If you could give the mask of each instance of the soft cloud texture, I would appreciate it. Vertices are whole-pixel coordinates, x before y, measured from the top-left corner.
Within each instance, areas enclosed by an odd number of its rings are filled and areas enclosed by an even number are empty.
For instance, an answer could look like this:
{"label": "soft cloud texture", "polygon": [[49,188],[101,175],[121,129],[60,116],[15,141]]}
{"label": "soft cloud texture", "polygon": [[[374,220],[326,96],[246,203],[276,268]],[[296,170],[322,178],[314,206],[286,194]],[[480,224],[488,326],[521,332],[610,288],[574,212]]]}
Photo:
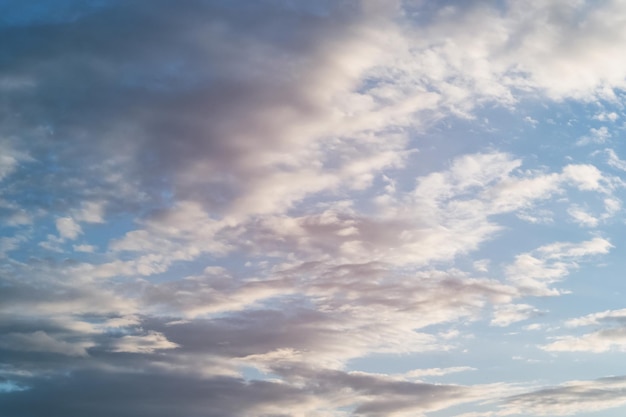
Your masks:
{"label": "soft cloud texture", "polygon": [[[621,142],[626,65],[624,58],[626,6],[618,1],[276,1],[118,1],[35,0],[0,3],[0,36],[6,40],[0,60],[0,409],[12,417],[60,416],[328,417],[566,415],[624,410],[623,380],[606,363],[626,346],[620,291],[624,160]],[[582,361],[591,353],[604,359],[596,366],[571,366],[571,354]]]}
{"label": "soft cloud texture", "polygon": [[507,398],[507,414],[529,414],[542,416],[547,415],[571,415],[583,412],[592,412],[623,405],[626,401],[624,394],[624,377],[612,377],[589,381],[571,381],[558,387],[551,387],[528,393]]}
{"label": "soft cloud texture", "polygon": [[564,336],[556,337],[556,340],[542,347],[544,349],[548,351],[559,352],[588,352],[599,353],[613,350],[622,351],[626,350],[626,328],[625,324],[626,316],[626,311],[622,310],[611,310],[587,315],[582,317],[569,320],[565,323],[567,327],[573,328],[587,326],[595,326],[598,330],[578,336]]}

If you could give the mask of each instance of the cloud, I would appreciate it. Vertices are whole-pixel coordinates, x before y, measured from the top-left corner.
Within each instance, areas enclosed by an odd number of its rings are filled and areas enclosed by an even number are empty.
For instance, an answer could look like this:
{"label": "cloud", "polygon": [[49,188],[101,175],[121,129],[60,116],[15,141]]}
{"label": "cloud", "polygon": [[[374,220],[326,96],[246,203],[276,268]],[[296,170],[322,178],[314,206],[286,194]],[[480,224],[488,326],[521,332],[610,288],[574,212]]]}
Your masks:
{"label": "cloud", "polygon": [[590,314],[579,318],[569,320],[566,322],[566,326],[571,327],[587,326],[592,325],[596,325],[601,324],[606,322],[615,321],[621,322],[626,319],[626,308],[621,310],[607,310],[603,312],[595,313]]}
{"label": "cloud", "polygon": [[613,167],[620,170],[625,171],[626,169],[626,161],[621,160],[617,155],[614,150],[610,149],[606,149],[605,151],[608,155],[608,164]]}
{"label": "cloud", "polygon": [[438,368],[420,369],[416,369],[408,372],[403,375],[409,378],[420,378],[426,376],[439,376],[446,375],[452,373],[471,371],[477,370],[475,368],[467,367],[453,367],[449,368]]}
{"label": "cloud", "polygon": [[572,328],[595,325],[601,329],[578,336],[567,335],[554,337],[554,341],[543,346],[541,348],[547,351],[556,352],[587,352],[598,353],[616,350],[621,351],[626,350],[626,312],[623,310],[609,310],[602,312],[589,314],[589,315],[569,320],[565,323],[568,328]]}
{"label": "cloud", "polygon": [[[44,186],[62,190],[78,204],[79,193],[108,202],[110,206],[160,200],[160,186],[168,187],[176,196],[210,205],[214,211],[236,216],[281,211],[310,194],[341,188],[362,188],[379,169],[403,165],[406,137],[396,129],[421,123],[413,114],[446,108],[463,115],[483,99],[512,103],[515,89],[546,89],[554,96],[594,95],[620,83],[615,74],[605,72],[621,64],[601,65],[578,48],[576,55],[567,47],[574,38],[596,46],[596,50],[610,50],[611,42],[601,43],[609,34],[619,35],[621,25],[599,26],[600,17],[617,5],[591,8],[586,16],[588,28],[583,33],[578,30],[574,12],[538,4],[523,10],[513,4],[505,15],[478,3],[436,14],[429,25],[415,28],[394,25],[396,6],[319,6],[336,20],[321,19],[305,8],[267,8],[264,21],[247,27],[245,23],[258,7],[245,7],[236,15],[216,3],[195,1],[173,13],[163,1],[146,12],[136,3],[125,5],[113,2],[76,20],[65,33],[53,25],[46,36],[26,38],[26,28],[10,28],[18,38],[30,39],[32,47],[5,69],[6,75],[37,79],[33,88],[52,102],[66,96],[63,112],[59,106],[41,107],[20,98],[27,93],[19,89],[11,93],[24,116],[22,125],[8,124],[13,129],[28,128],[31,118],[44,113],[51,124],[49,133],[38,132],[38,158],[47,149],[74,170],[87,169],[100,180],[87,186],[83,177],[64,177],[64,169],[46,176]],[[300,18],[297,35],[276,43],[278,22],[290,24]],[[110,21],[118,21],[125,42],[98,36]],[[82,88],[85,84],[108,91],[90,106],[80,105],[90,99]],[[98,47],[85,52],[74,39],[92,39]],[[50,147],[61,137],[67,144],[62,153]],[[199,16],[210,13],[213,23],[204,26]],[[371,79],[371,86],[358,90],[361,78]],[[567,63],[573,63],[566,78],[559,69]],[[172,14],[188,22],[183,27],[175,25]],[[94,146],[86,146],[82,138],[87,130]],[[207,193],[196,193],[198,186],[213,190]],[[469,31],[475,34],[470,40],[463,34]],[[40,33],[46,28],[28,28]],[[202,63],[212,62],[210,70]]]}
{"label": "cloud", "polygon": [[68,217],[64,217],[56,220],[56,226],[61,238],[68,239],[72,240],[77,238],[79,234],[82,234],[82,230],[79,224],[76,223],[72,218]]}
{"label": "cloud", "polygon": [[[493,280],[464,278],[459,271],[405,275],[393,274],[384,264],[330,265],[307,263],[276,274],[270,279],[242,281],[213,272],[204,277],[194,277],[186,282],[149,286],[141,291],[146,297],[140,311],[164,317],[160,321],[145,320],[141,326],[161,333],[170,341],[179,345],[183,354],[209,354],[267,371],[270,366],[303,362],[321,367],[340,368],[349,360],[375,353],[398,353],[419,352],[454,348],[447,336],[437,337],[420,330],[432,325],[450,323],[460,320],[477,320],[486,304],[505,302],[514,296],[514,290]],[[173,316],[189,319],[165,325],[161,321]]]}
{"label": "cloud", "polygon": [[90,253],[94,252],[96,248],[92,245],[82,244],[80,245],[73,245],[73,250],[77,252],[81,252]]}
{"label": "cloud", "polygon": [[152,353],[158,350],[178,348],[178,345],[169,341],[162,333],[151,331],[144,335],[126,335],[114,341],[113,351],[118,352],[143,353]]}
{"label": "cloud", "polygon": [[[484,385],[479,387],[418,383],[399,381],[377,375],[324,370],[299,369],[292,372],[292,378],[307,382],[303,384],[287,384],[274,381],[246,381],[242,379],[229,377],[213,378],[185,378],[170,374],[165,379],[162,373],[141,373],[126,371],[121,381],[118,374],[93,370],[76,372],[53,383],[45,379],[38,381],[36,388],[4,395],[0,399],[3,409],[16,414],[30,414],[46,410],[47,415],[53,416],[90,414],[97,417],[113,414],[124,416],[167,416],[174,412],[186,414],[200,414],[212,417],[235,414],[246,416],[279,416],[289,409],[289,415],[300,417],[342,416],[346,414],[337,410],[343,407],[354,408],[353,414],[366,417],[415,415],[415,413],[441,409],[451,405],[477,401],[506,390],[506,387]],[[81,400],[69,402],[57,400],[74,394]],[[355,402],[363,404],[354,409]]]}
{"label": "cloud", "polygon": [[15,351],[40,352],[45,352],[56,353],[69,356],[87,356],[86,348],[91,345],[82,343],[84,344],[69,343],[62,340],[58,340],[52,337],[42,330],[30,333],[10,333],[3,335],[0,339],[0,348]]}
{"label": "cloud", "polygon": [[523,293],[541,296],[559,295],[560,291],[553,288],[549,288],[548,284],[560,281],[568,274],[570,270],[578,267],[578,258],[585,258],[601,254],[606,254],[613,247],[608,240],[601,238],[595,238],[578,244],[560,242],[540,247],[531,253],[524,253],[516,256],[515,262],[507,267],[506,270],[509,280],[519,287]]}
{"label": "cloud", "polygon": [[601,190],[605,188],[601,185],[604,179],[600,170],[596,166],[585,164],[586,165],[579,164],[581,165],[568,165],[563,170],[563,175],[566,180],[574,184],[580,189],[585,191],[592,190]]}
{"label": "cloud", "polygon": [[529,414],[542,416],[547,415],[573,415],[583,412],[594,412],[619,407],[626,402],[624,391],[626,386],[624,377],[620,376],[588,381],[571,381],[556,387],[547,388],[515,396],[508,398],[505,407],[507,414]]}
{"label": "cloud", "polygon": [[104,222],[104,202],[98,202],[88,201],[83,203],[80,209],[75,211],[73,218],[77,221],[81,222],[94,223],[100,223]]}
{"label": "cloud", "polygon": [[[617,39],[623,39],[623,28],[616,17],[623,13],[623,6],[618,2],[605,3],[601,5],[575,4],[560,2],[536,2],[529,6],[508,2],[500,7],[482,2],[469,2],[465,4],[443,4],[433,7],[417,7],[418,23],[410,28],[411,48],[403,60],[395,60],[396,69],[388,72],[401,80],[402,85],[415,85],[415,79],[420,80],[420,85],[440,93],[442,107],[447,106],[450,111],[468,117],[472,109],[484,102],[493,101],[512,106],[519,97],[528,94],[560,100],[571,98],[589,101],[599,98],[615,100],[616,91],[624,87],[623,74],[626,70],[626,63],[622,60],[611,59],[619,50]],[[411,78],[416,72],[420,76]]]}
{"label": "cloud", "polygon": [[273,257],[284,256],[296,247],[300,261],[317,260],[332,256],[337,263],[361,263],[379,261],[399,265],[424,265],[435,260],[446,260],[475,249],[498,232],[501,227],[490,218],[500,214],[532,209],[534,205],[562,193],[571,185],[584,191],[595,191],[610,195],[613,178],[604,175],[594,166],[569,164],[559,173],[518,173],[521,162],[504,153],[481,153],[462,156],[452,161],[450,169],[417,178],[414,190],[409,193],[393,192],[376,197],[376,212],[364,215],[355,208],[352,202],[342,201],[326,204],[318,213],[297,215],[269,214],[246,221],[229,218],[215,220],[201,204],[191,201],[181,201],[166,209],[155,211],[143,221],[142,228],[128,232],[123,238],[111,242],[110,246],[114,251],[144,254],[132,261],[112,263],[98,267],[104,277],[122,273],[136,273],[147,276],[165,272],[176,261],[188,261],[206,254],[221,256],[244,249],[256,254],[265,253]]}
{"label": "cloud", "polygon": [[608,121],[615,122],[619,117],[619,115],[615,112],[600,112],[592,117],[594,120],[605,121],[610,120]]}
{"label": "cloud", "polygon": [[[588,409],[619,403],[620,382],[604,380],[564,385],[511,398],[520,386],[418,382],[416,378],[466,379],[456,373],[476,369],[477,381],[494,377],[493,369],[477,362],[465,341],[479,336],[486,322],[491,332],[541,314],[527,297],[560,295],[566,291],[553,286],[585,262],[608,254],[619,241],[602,229],[621,208],[622,181],[574,147],[581,134],[595,147],[618,135],[607,127],[619,117],[610,105],[619,101],[625,85],[623,5],[616,2],[535,2],[531,3],[358,1],[276,2],[189,0],[182,6],[164,0],[83,2],[60,0],[54,7],[11,1],[4,6],[0,35],[9,40],[0,56],[0,215],[7,227],[0,226],[0,349],[6,364],[0,367],[0,390],[9,385],[0,396],[0,407],[11,415],[158,417],[167,415],[277,417],[411,416],[495,406],[497,399],[508,399],[503,409],[537,413],[569,413],[577,394]],[[588,334],[557,336],[542,349],[603,352],[624,347],[620,310],[582,317],[577,323],[619,323]],[[580,128],[557,145],[544,139],[543,115],[527,116],[526,104],[552,106],[590,103],[598,123]],[[381,357],[407,365],[386,374],[358,372],[359,363],[385,362]],[[515,123],[490,126],[495,117],[536,127],[532,138],[521,138]],[[620,171],[626,166],[613,150],[607,149],[608,165]],[[600,385],[607,389],[606,403],[591,397]],[[583,237],[577,226],[597,228],[592,237]],[[573,233],[559,229],[569,213]],[[441,362],[411,370],[435,355]],[[549,392],[557,395],[558,405],[546,399]]]}
{"label": "cloud", "polygon": [[493,326],[505,327],[510,325],[510,324],[525,320],[540,312],[531,305],[523,304],[512,304],[508,305],[498,306],[493,313],[493,318],[490,323]]}
{"label": "cloud", "polygon": [[[387,135],[387,141],[362,140],[359,147],[351,147],[352,141],[366,131],[379,132],[387,126],[345,113],[358,107],[354,104],[362,99],[369,115],[368,97],[353,93],[362,71],[378,62],[389,26],[385,19],[391,11],[327,4],[322,7],[339,21],[318,18],[304,7],[292,9],[278,4],[263,11],[267,18],[251,26],[247,23],[260,6],[242,7],[238,14],[214,2],[192,1],[184,8],[172,10],[164,1],[154,5],[149,12],[137,3],[112,3],[67,25],[52,26],[46,36],[27,37],[23,28],[8,29],[31,44],[30,52],[6,68],[7,75],[14,73],[37,80],[34,89],[52,102],[63,100],[68,111],[57,111],[56,106],[43,107],[21,99],[22,91],[12,92],[24,117],[16,129],[29,129],[31,119],[42,113],[49,121],[50,131],[38,134],[37,156],[41,160],[48,151],[65,169],[50,173],[42,184],[72,196],[75,205],[84,196],[91,202],[107,200],[110,207],[160,199],[161,185],[171,189],[180,198],[200,201],[218,212],[230,211],[230,215],[280,211],[305,195],[339,187],[358,188],[370,182],[371,172],[401,163],[404,135]],[[77,221],[100,221],[96,208],[85,206],[76,213]],[[108,92],[87,106],[80,104],[91,99],[82,88],[86,85]],[[119,40],[100,36],[113,20],[119,23]],[[275,42],[284,23],[298,28],[297,35]],[[86,178],[65,176],[65,172],[87,170],[96,183],[85,184]],[[93,40],[96,49],[85,51],[74,37]],[[331,145],[345,160],[330,160],[325,150]],[[199,194],[196,187],[208,187],[212,192]],[[38,26],[27,30],[42,34],[46,29]],[[329,135],[340,140],[328,143],[324,138]],[[199,16],[212,15],[210,25]],[[56,137],[65,144],[59,152]],[[89,132],[89,146],[81,139]],[[187,22],[181,27],[172,16]]]}
{"label": "cloud", "polygon": [[15,144],[11,143],[13,141],[5,140],[0,140],[0,181],[4,180],[16,171],[21,163],[26,162],[31,162],[32,159],[27,152],[20,150]]}
{"label": "cloud", "polygon": [[579,207],[573,206],[568,209],[568,213],[573,219],[576,222],[582,226],[587,227],[597,227],[599,220],[585,211]]}
{"label": "cloud", "polygon": [[607,127],[603,126],[597,129],[595,128],[591,128],[588,135],[582,137],[577,141],[577,145],[600,144],[604,143],[612,136]]}
{"label": "cloud", "polygon": [[0,258],[3,258],[7,256],[7,253],[15,250],[19,248],[20,244],[24,240],[19,237],[0,237]]}
{"label": "cloud", "polygon": [[[248,384],[244,380],[231,378],[200,379],[159,374],[125,373],[121,380],[119,374],[88,371],[83,371],[53,382],[43,380],[37,381],[37,388],[2,396],[1,402],[4,410],[16,414],[30,414],[44,412],[53,417],[88,414],[94,416],[106,416],[112,413],[123,417],[138,416],[167,416],[173,413],[199,414],[218,417],[226,414],[251,415],[279,415],[286,409],[304,410],[311,409],[311,399],[301,390],[283,384],[257,381]],[[58,401],[59,398],[67,398],[71,395],[79,397],[80,401]],[[304,416],[304,412],[299,412],[299,416]]]}
{"label": "cloud", "polygon": [[552,352],[590,352],[595,353],[606,352],[611,350],[626,351],[626,329],[622,328],[614,328],[612,329],[605,329],[578,337],[574,336],[568,336],[558,337],[555,341],[543,346],[542,349]]}

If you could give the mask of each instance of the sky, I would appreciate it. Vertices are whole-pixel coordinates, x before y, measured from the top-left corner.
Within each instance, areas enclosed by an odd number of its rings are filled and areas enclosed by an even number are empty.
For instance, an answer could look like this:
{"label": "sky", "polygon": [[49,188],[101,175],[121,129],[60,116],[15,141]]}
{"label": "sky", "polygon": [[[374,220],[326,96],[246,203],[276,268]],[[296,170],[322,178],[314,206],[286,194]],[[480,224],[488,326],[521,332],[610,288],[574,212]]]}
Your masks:
{"label": "sky", "polygon": [[626,1],[616,0],[179,0],[0,0],[0,413],[4,417],[382,417],[623,416],[626,409],[626,279],[624,200],[626,196]]}

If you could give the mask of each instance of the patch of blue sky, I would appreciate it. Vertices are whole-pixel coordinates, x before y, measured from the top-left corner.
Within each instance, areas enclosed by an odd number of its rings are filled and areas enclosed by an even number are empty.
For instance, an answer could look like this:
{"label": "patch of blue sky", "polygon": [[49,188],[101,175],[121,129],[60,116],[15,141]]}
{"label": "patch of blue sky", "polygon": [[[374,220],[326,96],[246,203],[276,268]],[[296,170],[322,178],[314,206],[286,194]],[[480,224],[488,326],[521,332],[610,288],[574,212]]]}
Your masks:
{"label": "patch of blue sky", "polygon": [[59,24],[72,22],[106,7],[110,6],[120,0],[35,0],[31,1],[13,0],[0,0],[0,28],[5,27],[36,26],[36,25]]}
{"label": "patch of blue sky", "polygon": [[[377,373],[404,374],[414,369],[451,368],[467,367],[472,369],[433,376],[426,375],[419,378],[429,382],[460,384],[485,384],[501,382],[512,384],[521,384],[530,381],[534,383],[548,385],[578,379],[593,379],[614,374],[620,375],[626,370],[616,364],[622,352],[617,351],[601,353],[559,352],[547,352],[540,347],[552,342],[550,338],[559,335],[558,329],[564,325],[561,319],[552,317],[548,312],[536,318],[541,322],[541,328],[532,331],[526,328],[529,324],[534,324],[534,319],[526,320],[503,327],[489,325],[487,320],[469,322],[455,328],[461,331],[457,339],[450,340],[451,348],[410,354],[374,354],[351,360],[347,365],[348,370]],[[448,331],[451,325],[438,325],[428,328],[433,331]],[[571,334],[571,328],[565,334]]]}
{"label": "patch of blue sky", "polygon": [[[609,119],[604,121],[596,120],[595,115],[616,113],[612,108],[607,110],[605,106],[598,103],[583,103],[572,101],[567,101],[562,103],[541,103],[527,104],[521,113],[527,115],[517,121],[523,124],[523,131],[516,135],[516,140],[510,142],[510,151],[515,154],[524,155],[531,155],[536,158],[538,162],[551,166],[562,164],[571,161],[587,161],[595,147],[607,146],[603,141],[610,137],[601,137],[591,138],[585,142],[580,140],[590,135],[590,129],[606,127],[609,132],[620,129],[616,122]],[[616,119],[618,124],[620,119]]]}
{"label": "patch of blue sky", "polygon": [[124,234],[132,230],[136,227],[136,218],[130,214],[124,213],[120,213],[106,216],[104,223],[80,223],[83,230],[83,235],[79,236],[78,242],[83,242],[95,246],[99,252],[106,252],[111,242],[124,236]]}
{"label": "patch of blue sky", "polygon": [[[548,330],[524,330],[522,324],[510,326],[506,328],[476,329],[477,338],[464,341],[463,347],[468,350],[463,355],[466,365],[478,369],[470,374],[459,373],[451,376],[450,382],[467,383],[477,382],[490,383],[496,382],[519,383],[531,381],[545,385],[555,385],[571,380],[583,380],[600,378],[607,375],[620,375],[625,371],[624,367],[619,365],[619,358],[623,353],[616,351],[599,353],[583,352],[554,352],[546,351],[540,348],[551,342],[553,337],[559,334],[558,330],[549,330],[550,322],[546,320],[543,324]],[[571,328],[566,333],[571,334]]]}
{"label": "patch of blue sky", "polygon": [[24,391],[29,389],[29,387],[24,386],[10,380],[3,380],[5,381],[0,381],[0,395],[8,393]]}
{"label": "patch of blue sky", "polygon": [[[605,126],[609,129],[622,129],[615,122],[608,119],[601,121],[593,118],[602,114],[620,114],[619,109],[607,108],[610,103],[584,103],[573,101],[554,103],[532,100],[534,101],[517,103],[514,109],[489,106],[477,109],[471,119],[449,117],[441,120],[415,140],[422,153],[415,158],[423,162],[440,164],[450,158],[458,155],[491,149],[510,153],[514,156],[523,157],[525,166],[557,166],[576,160],[588,160],[590,153],[590,147],[577,144],[582,137],[589,134],[589,129]],[[424,173],[443,168],[440,166],[429,165],[422,168]],[[437,158],[424,158],[424,152],[437,152]]]}
{"label": "patch of blue sky", "polygon": [[419,151],[409,156],[405,174],[400,177],[408,180],[413,187],[415,178],[434,172],[446,170],[453,159],[462,155],[490,150],[495,139],[501,137],[485,127],[477,128],[474,121],[451,117],[440,121],[424,132],[415,133],[410,143]]}
{"label": "patch of blue sky", "polygon": [[460,416],[466,413],[479,413],[484,412],[486,413],[493,412],[494,406],[499,404],[495,401],[483,400],[481,401],[461,404],[448,407],[443,410],[434,410],[428,413],[429,416],[436,417],[447,417]]}
{"label": "patch of blue sky", "polygon": [[605,409],[598,411],[588,411],[577,413],[576,414],[577,417],[623,417],[625,409],[623,405],[616,407]]}
{"label": "patch of blue sky", "polygon": [[[62,239],[56,226],[57,216],[49,215],[35,220],[33,225],[20,226],[17,233],[21,229],[25,236],[24,241],[14,250],[10,253],[12,258],[21,262],[25,262],[33,258],[38,258],[62,261],[69,259],[76,261],[102,261],[106,259],[106,254],[110,242],[123,236],[134,224],[134,217],[129,215],[107,217],[105,223],[80,223],[82,231],[75,239]],[[16,228],[0,228],[0,236],[16,236]],[[119,259],[123,259],[125,254],[120,254]]]}
{"label": "patch of blue sky", "polygon": [[[59,162],[59,154],[70,149],[69,145],[59,146],[57,150],[48,152],[37,149],[33,152],[32,159],[22,162],[15,171],[6,178],[2,190],[2,196],[14,205],[35,215],[40,216],[39,210],[44,210],[43,214],[63,212],[79,200],[84,198],[85,190],[95,185],[92,179],[88,181],[79,173],[82,166],[81,162],[71,165],[64,165]],[[32,139],[31,137],[23,137],[24,141]]]}
{"label": "patch of blue sky", "polygon": [[[593,238],[594,234],[587,229],[574,227],[564,222],[555,224],[534,223],[519,219],[514,215],[494,216],[502,228],[493,237],[482,242],[478,249],[458,258],[459,261],[463,261],[467,268],[471,267],[473,261],[485,259],[489,260],[491,265],[497,267],[503,267],[514,262],[517,255],[535,250],[542,246],[558,242],[564,242],[579,243]],[[496,271],[500,277],[504,277],[504,270]],[[551,216],[553,218],[566,213],[558,212]]]}
{"label": "patch of blue sky", "polygon": [[[619,250],[614,248],[610,253],[596,257],[588,262],[581,262],[576,269],[572,270],[570,274],[561,285],[566,289],[571,291],[568,297],[574,311],[582,312],[600,307],[601,310],[623,308],[623,297],[626,292],[626,283],[623,279],[623,272],[626,267],[626,262]],[[617,248],[621,247],[621,239],[617,241],[613,240]],[[558,307],[563,308],[566,313],[570,312],[566,304]],[[561,301],[555,297],[554,302]]]}
{"label": "patch of blue sky", "polygon": [[278,4],[271,0],[263,0],[252,2],[225,0],[209,0],[205,2],[209,3],[221,9],[230,10],[234,12],[248,12],[252,11],[261,13],[267,10],[268,4],[276,5],[292,12],[297,12],[305,14],[310,14],[322,17],[326,17],[337,6],[337,2],[330,0],[321,0],[313,2],[285,1]]}
{"label": "patch of blue sky", "polygon": [[269,372],[264,372],[255,367],[249,366],[243,366],[239,368],[239,372],[241,372],[242,377],[247,381],[255,381],[253,380],[262,381],[279,380],[281,379],[279,375]]}

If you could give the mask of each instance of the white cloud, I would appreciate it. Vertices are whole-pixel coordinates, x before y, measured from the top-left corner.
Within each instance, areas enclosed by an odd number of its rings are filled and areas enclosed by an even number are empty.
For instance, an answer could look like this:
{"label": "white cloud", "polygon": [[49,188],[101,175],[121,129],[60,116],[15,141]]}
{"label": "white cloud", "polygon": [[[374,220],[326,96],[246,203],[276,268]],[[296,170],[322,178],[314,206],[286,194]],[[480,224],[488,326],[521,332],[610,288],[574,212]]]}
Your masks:
{"label": "white cloud", "polygon": [[608,164],[613,167],[620,170],[625,171],[626,171],[626,161],[620,159],[617,155],[613,149],[606,149],[605,151],[608,155]]}
{"label": "white cloud", "polygon": [[581,164],[577,165],[568,165],[563,170],[563,175],[564,179],[572,183],[580,189],[584,191],[595,190],[603,190],[602,182],[604,182],[603,176],[600,170],[595,166],[587,164]]}
{"label": "white cloud", "polygon": [[622,309],[620,310],[607,310],[603,312],[598,313],[594,313],[578,318],[569,320],[566,322],[566,326],[571,327],[577,327],[584,326],[597,325],[605,322],[610,321],[626,322],[626,309]]}
{"label": "white cloud", "polygon": [[622,203],[619,199],[615,198],[607,198],[603,201],[605,209],[605,213],[602,214],[602,218],[605,219],[611,218],[621,211]]}
{"label": "white cloud", "polygon": [[[156,214],[144,222],[144,228],[126,233],[125,237],[110,244],[112,250],[145,253],[134,261],[113,263],[99,268],[106,276],[134,270],[143,275],[166,271],[175,260],[192,260],[204,253],[224,254],[238,247],[250,247],[250,251],[282,256],[297,247],[302,260],[333,256],[338,263],[349,262],[359,263],[375,260],[400,265],[424,265],[435,260],[448,259],[475,249],[499,230],[500,226],[490,220],[490,216],[522,209],[529,210],[534,203],[563,191],[563,185],[572,181],[584,189],[599,188],[603,178],[594,167],[568,165],[562,174],[534,172],[519,174],[515,172],[522,162],[504,153],[466,155],[454,160],[449,169],[418,178],[415,190],[410,194],[388,194],[377,199],[377,211],[367,216],[361,214],[349,205],[339,204],[315,215],[292,216],[280,215],[266,215],[250,222],[228,218],[221,221],[213,219],[197,202],[180,202],[170,209]],[[258,236],[263,236],[261,247],[257,241]]]}
{"label": "white cloud", "polygon": [[33,161],[26,153],[16,150],[8,141],[4,141],[0,140],[0,181],[4,180],[7,177],[11,174],[16,171],[20,162],[25,161]]}
{"label": "white cloud", "polygon": [[23,209],[19,209],[12,214],[6,221],[7,226],[14,226],[29,225],[33,223],[33,217],[29,214]]}
{"label": "white cloud", "polygon": [[473,267],[476,271],[483,272],[488,272],[490,263],[491,262],[487,259],[482,259],[473,262]]}
{"label": "white cloud", "polygon": [[82,230],[79,224],[74,221],[71,217],[64,217],[56,219],[56,227],[59,233],[61,238],[70,240],[77,239],[78,235],[82,234]]}
{"label": "white cloud", "polygon": [[590,314],[582,317],[569,320],[565,323],[568,328],[574,328],[588,326],[595,326],[601,329],[578,336],[570,335],[555,337],[555,341],[540,347],[546,351],[561,352],[589,352],[598,353],[610,351],[626,351],[626,310],[609,310],[602,312]]}
{"label": "white cloud", "polygon": [[506,305],[498,306],[494,309],[492,321],[490,323],[492,326],[505,327],[517,322],[525,320],[539,313],[539,310],[528,304],[510,304]]}
{"label": "white cloud", "polygon": [[64,238],[49,234],[45,241],[38,242],[38,246],[50,251],[54,252],[63,253],[62,245],[64,242]]}
{"label": "white cloud", "polygon": [[0,259],[7,257],[7,253],[18,249],[23,239],[19,237],[0,237]]}
{"label": "white cloud", "polygon": [[104,223],[104,207],[105,205],[103,201],[98,202],[88,201],[83,203],[80,209],[74,211],[72,218],[79,222],[96,223]]}
{"label": "white cloud", "polygon": [[112,350],[116,352],[143,353],[152,353],[158,350],[171,349],[179,347],[179,345],[170,341],[161,333],[153,331],[149,331],[144,335],[126,335],[121,337],[114,341]]}
{"label": "white cloud", "polygon": [[577,141],[577,145],[600,144],[604,143],[612,136],[607,127],[603,126],[599,128],[591,128],[588,135],[582,137]]}
{"label": "white cloud", "polygon": [[549,287],[549,284],[562,280],[571,270],[578,268],[578,262],[588,257],[608,253],[613,246],[608,240],[597,237],[579,244],[559,242],[537,248],[535,251],[516,255],[515,262],[506,268],[508,279],[518,287],[522,293],[531,294],[537,296],[545,296],[558,295],[561,291]]}
{"label": "white cloud", "polygon": [[543,246],[536,250],[550,259],[557,259],[581,257],[608,253],[613,246],[608,240],[600,237],[594,237],[596,238],[576,244],[565,242],[559,242]]}
{"label": "white cloud", "polygon": [[552,352],[586,352],[599,353],[613,350],[620,351],[626,351],[626,328],[612,328],[586,334],[580,337],[574,336],[568,336],[558,337],[555,341],[540,347],[545,350]]}
{"label": "white cloud", "polygon": [[[559,100],[569,98],[591,101],[598,98],[615,100],[615,91],[625,86],[623,75],[626,71],[626,60],[611,58],[619,55],[620,45],[615,40],[625,37],[623,26],[615,17],[624,13],[623,5],[617,2],[590,5],[585,3],[537,2],[530,4],[507,3],[505,11],[478,2],[460,6],[442,7],[434,12],[429,22],[410,29],[402,36],[412,40],[406,40],[407,50],[395,51],[394,67],[385,71],[381,69],[376,73],[388,75],[388,84],[406,86],[419,85],[428,90],[440,92],[440,105],[453,113],[467,115],[476,104],[491,100],[510,105],[515,102],[518,91],[529,92]],[[390,82],[393,76],[397,82]]]}
{"label": "white cloud", "polygon": [[112,318],[105,321],[102,325],[102,327],[107,328],[121,328],[126,327],[137,326],[141,324],[141,321],[138,316],[134,315],[126,315],[120,317]]}
{"label": "white cloud", "polygon": [[436,368],[420,369],[415,369],[405,373],[401,375],[408,378],[419,378],[433,376],[440,376],[447,375],[453,373],[472,371],[478,370],[475,368],[464,366],[462,367]]}
{"label": "white cloud", "polygon": [[538,125],[539,121],[529,116],[525,116],[527,117],[524,117],[524,121],[530,124],[532,127],[536,127]]}
{"label": "white cloud", "polygon": [[92,245],[85,244],[81,244],[79,245],[73,245],[73,250],[77,252],[92,253],[96,250],[96,247]]}
{"label": "white cloud", "polygon": [[593,119],[601,121],[607,121],[615,122],[619,117],[619,115],[615,112],[600,112],[593,116]]}
{"label": "white cloud", "polygon": [[590,227],[592,228],[597,226],[599,222],[599,219],[593,216],[579,207],[574,205],[567,210],[568,214],[572,217],[572,219],[580,225],[586,227]]}

